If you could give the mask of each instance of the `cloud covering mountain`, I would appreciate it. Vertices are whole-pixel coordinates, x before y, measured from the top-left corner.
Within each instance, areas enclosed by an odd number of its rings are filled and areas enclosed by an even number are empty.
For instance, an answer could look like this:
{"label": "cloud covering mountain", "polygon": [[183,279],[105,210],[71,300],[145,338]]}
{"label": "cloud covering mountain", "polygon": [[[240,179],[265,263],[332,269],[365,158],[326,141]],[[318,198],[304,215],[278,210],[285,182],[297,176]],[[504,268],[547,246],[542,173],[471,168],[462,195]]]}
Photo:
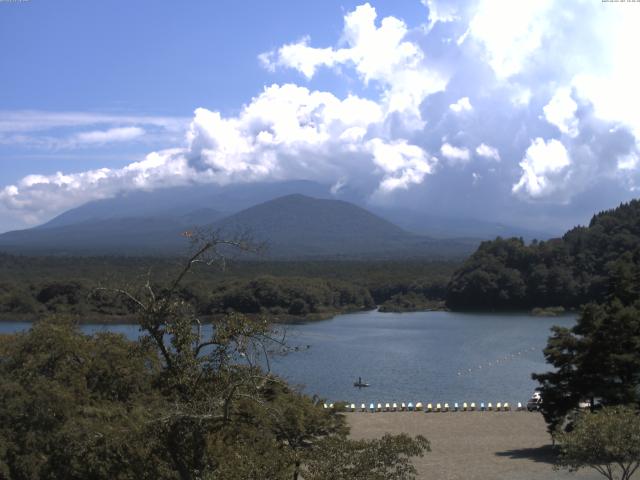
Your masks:
{"label": "cloud covering mountain", "polygon": [[[633,50],[640,44],[640,8],[633,4],[608,4],[590,0],[560,1],[471,0],[467,1],[424,0],[424,18],[379,17],[374,4],[365,3],[345,13],[343,28],[334,44],[316,44],[308,35],[257,55],[267,76],[282,71],[298,73],[296,82],[270,83],[232,114],[197,107],[181,142],[124,166],[99,168],[83,171],[28,175],[0,190],[1,216],[33,224],[90,200],[110,197],[121,191],[207,183],[221,184],[306,179],[332,184],[335,197],[347,189],[370,203],[418,208],[426,212],[505,221],[542,222],[541,228],[561,228],[584,219],[585,215],[636,195],[640,179],[640,73]],[[68,145],[139,141],[151,132],[180,130],[178,121],[150,117],[146,120],[116,121],[67,135]],[[13,122],[0,122],[0,131],[5,142],[28,130],[14,114]],[[317,87],[319,75],[330,75],[350,87],[346,95]]]}

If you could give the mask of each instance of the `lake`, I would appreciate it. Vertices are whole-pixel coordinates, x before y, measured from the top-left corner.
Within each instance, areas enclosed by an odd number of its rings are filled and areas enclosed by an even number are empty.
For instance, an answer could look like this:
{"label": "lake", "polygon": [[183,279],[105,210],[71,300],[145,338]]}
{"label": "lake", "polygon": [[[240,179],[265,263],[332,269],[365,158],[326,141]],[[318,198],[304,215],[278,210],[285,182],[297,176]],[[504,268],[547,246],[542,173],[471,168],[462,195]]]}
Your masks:
{"label": "lake", "polygon": [[[537,384],[530,379],[531,373],[549,370],[542,353],[552,325],[573,326],[576,316],[569,315],[555,318],[535,317],[524,314],[488,314],[444,312],[386,313],[371,311],[337,316],[331,320],[284,326],[290,347],[301,346],[300,350],[271,359],[272,370],[304,389],[306,393],[319,395],[331,401],[346,400],[356,403],[385,402],[459,402],[525,402]],[[83,325],[82,330],[88,333],[106,329],[124,334],[130,338],[137,338],[139,332],[135,325]],[[30,323],[20,322],[1,322],[0,333],[26,329]],[[359,390],[352,385],[359,378],[371,385]]]}

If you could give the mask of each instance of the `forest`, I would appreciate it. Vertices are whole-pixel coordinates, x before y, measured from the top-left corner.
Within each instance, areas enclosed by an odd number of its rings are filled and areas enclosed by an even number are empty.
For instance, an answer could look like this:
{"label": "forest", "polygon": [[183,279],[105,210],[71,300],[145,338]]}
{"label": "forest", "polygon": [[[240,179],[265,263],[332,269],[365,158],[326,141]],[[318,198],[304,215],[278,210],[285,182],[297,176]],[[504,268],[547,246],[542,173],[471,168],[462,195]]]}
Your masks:
{"label": "forest", "polygon": [[[347,261],[239,261],[225,263],[225,267],[198,265],[184,282],[179,293],[201,315],[217,315],[232,311],[248,314],[266,314],[279,323],[300,319],[319,319],[350,311],[373,309],[377,306],[386,311],[417,310],[442,306],[448,281],[458,264],[454,262],[421,260]],[[17,320],[33,320],[45,314],[64,314],[72,316],[83,322],[121,322],[133,321],[131,304],[124,298],[113,299],[111,294],[115,289],[146,282],[161,284],[169,278],[182,259],[170,257],[110,257],[20,256],[0,254],[0,319]]]}
{"label": "forest", "polygon": [[575,228],[567,232],[562,238],[541,242],[535,241],[528,245],[521,239],[513,238],[483,242],[478,249],[454,274],[447,288],[446,303],[449,308],[456,310],[525,310],[541,307],[559,306],[568,309],[576,309],[590,301],[601,302],[613,296],[625,296],[628,284],[640,285],[640,201],[634,200],[614,209],[601,212],[593,217],[588,226]]}

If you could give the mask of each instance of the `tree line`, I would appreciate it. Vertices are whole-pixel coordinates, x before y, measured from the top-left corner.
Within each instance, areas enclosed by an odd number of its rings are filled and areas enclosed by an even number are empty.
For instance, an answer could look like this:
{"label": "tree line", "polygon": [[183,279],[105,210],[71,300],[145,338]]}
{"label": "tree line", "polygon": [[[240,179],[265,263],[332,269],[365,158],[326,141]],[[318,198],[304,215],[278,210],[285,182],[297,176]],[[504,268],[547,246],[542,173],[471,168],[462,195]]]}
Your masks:
{"label": "tree line", "polygon": [[446,305],[452,309],[511,310],[556,306],[573,309],[592,301],[603,302],[612,294],[623,295],[626,283],[638,283],[638,258],[640,254],[640,201],[634,200],[617,208],[599,213],[593,217],[587,227],[577,227],[567,232],[562,238],[539,242],[535,241],[528,245],[520,238],[502,239],[482,243],[478,249],[453,275],[446,292]]}
{"label": "tree line", "polygon": [[[405,262],[395,261],[278,262],[254,262],[244,261],[228,264],[225,273],[198,265],[177,293],[201,315],[217,315],[232,311],[249,314],[266,314],[279,321],[295,318],[314,319],[357,310],[367,310],[380,306],[382,310],[419,310],[443,302],[447,283],[457,264],[450,262]],[[170,273],[176,266],[176,258],[70,257],[26,257],[0,255],[0,318],[13,320],[37,318],[42,315],[57,314],[72,315],[83,321],[133,321],[134,306],[126,298],[110,299],[104,292],[115,285],[133,285],[149,278],[159,285],[170,277]]]}

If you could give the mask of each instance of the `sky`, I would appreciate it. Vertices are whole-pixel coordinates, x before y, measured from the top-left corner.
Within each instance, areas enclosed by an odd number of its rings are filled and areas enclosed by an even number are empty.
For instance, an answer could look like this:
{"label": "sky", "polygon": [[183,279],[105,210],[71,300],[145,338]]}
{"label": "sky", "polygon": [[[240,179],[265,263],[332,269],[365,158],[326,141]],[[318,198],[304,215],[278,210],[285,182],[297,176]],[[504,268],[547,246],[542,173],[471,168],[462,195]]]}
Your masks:
{"label": "sky", "polygon": [[483,0],[323,1],[155,0],[92,2],[77,0],[0,1],[0,231],[36,225],[80,204],[134,190],[150,190],[188,184],[227,184],[306,179],[329,185],[336,198],[349,194],[366,205],[409,209],[431,215],[498,221],[539,230],[559,231],[589,220],[592,214],[640,195],[640,65],[636,60],[640,39],[640,2],[608,2],[600,0]]}

